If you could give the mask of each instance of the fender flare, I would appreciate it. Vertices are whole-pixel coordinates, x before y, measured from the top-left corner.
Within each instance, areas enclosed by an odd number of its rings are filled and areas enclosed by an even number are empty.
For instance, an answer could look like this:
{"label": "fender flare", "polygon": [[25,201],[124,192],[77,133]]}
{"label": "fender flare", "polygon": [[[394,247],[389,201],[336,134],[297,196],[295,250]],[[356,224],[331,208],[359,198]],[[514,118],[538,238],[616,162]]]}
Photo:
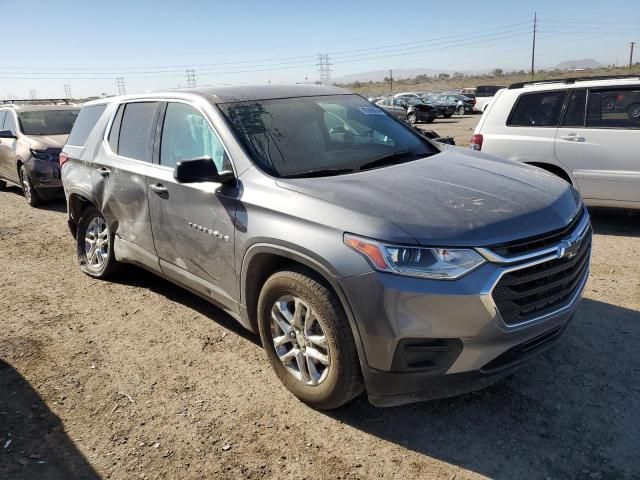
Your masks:
{"label": "fender flare", "polygon": [[345,312],[355,341],[360,363],[366,365],[366,356],[353,310],[332,268],[322,261],[311,252],[304,253],[292,245],[285,245],[267,242],[260,242],[251,245],[245,252],[242,262],[239,282],[240,304],[246,308],[247,293],[247,273],[252,260],[259,254],[267,253],[285,258],[301,264],[313,271],[326,281],[336,294]]}

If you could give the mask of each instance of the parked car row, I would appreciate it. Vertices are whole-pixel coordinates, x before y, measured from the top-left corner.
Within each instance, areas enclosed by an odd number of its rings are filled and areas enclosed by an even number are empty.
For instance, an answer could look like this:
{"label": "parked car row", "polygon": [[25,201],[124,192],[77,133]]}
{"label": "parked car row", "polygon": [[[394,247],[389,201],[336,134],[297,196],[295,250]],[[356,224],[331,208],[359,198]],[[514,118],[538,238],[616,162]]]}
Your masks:
{"label": "parked car row", "polygon": [[[500,91],[482,116],[470,150],[434,142],[408,124],[436,119],[438,109],[420,98],[401,95],[382,99],[376,105],[343,89],[316,85],[219,87],[169,91],[96,100],[84,105],[58,158],[70,226],[81,271],[104,280],[117,274],[123,263],[136,264],[216,304],[252,332],[259,333],[269,363],[285,388],[315,408],[330,409],[346,404],[364,390],[373,405],[388,406],[458,394],[484,387],[510,373],[559,340],[577,309],[589,273],[591,230],[589,214],[576,187],[588,189],[593,164],[566,178],[522,153],[518,163],[486,153],[528,152],[544,134],[565,140],[572,145],[602,148],[589,135],[614,132],[603,144],[621,143],[630,153],[638,150],[637,81],[613,85],[574,82],[570,84],[515,85]],[[637,160],[628,158],[627,171],[618,170],[609,177],[638,185]],[[19,135],[2,137],[14,143],[24,138],[25,122],[18,123]],[[522,146],[518,142],[527,135],[541,136]],[[548,157],[557,147],[545,139]],[[574,155],[589,156],[588,147]]]}

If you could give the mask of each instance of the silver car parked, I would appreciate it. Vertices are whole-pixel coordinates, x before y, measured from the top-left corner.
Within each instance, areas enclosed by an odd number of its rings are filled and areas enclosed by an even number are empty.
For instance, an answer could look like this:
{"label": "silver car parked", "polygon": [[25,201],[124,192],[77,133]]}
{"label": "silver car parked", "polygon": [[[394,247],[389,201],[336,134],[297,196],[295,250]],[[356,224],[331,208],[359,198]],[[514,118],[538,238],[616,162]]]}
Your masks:
{"label": "silver car parked", "polygon": [[81,269],[92,277],[105,278],[116,273],[123,262],[139,265],[213,302],[253,332],[259,332],[268,359],[282,383],[301,400],[319,409],[337,408],[365,390],[373,405],[388,406],[461,393],[483,387],[507,374],[559,339],[575,311],[588,275],[591,240],[590,219],[575,188],[540,169],[433,142],[361,97],[334,87],[295,85],[196,89],[111,98],[85,104],[60,159],[71,228]]}

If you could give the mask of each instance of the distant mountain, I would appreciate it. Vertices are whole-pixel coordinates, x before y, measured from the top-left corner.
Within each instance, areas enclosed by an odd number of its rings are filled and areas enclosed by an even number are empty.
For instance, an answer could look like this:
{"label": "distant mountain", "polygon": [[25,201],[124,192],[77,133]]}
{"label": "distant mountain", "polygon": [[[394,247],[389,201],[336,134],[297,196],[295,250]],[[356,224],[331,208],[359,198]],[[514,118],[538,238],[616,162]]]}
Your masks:
{"label": "distant mountain", "polygon": [[[375,71],[371,71],[352,74],[333,78],[333,81],[337,83],[345,84],[357,81],[364,82],[380,82],[389,77],[389,70],[377,70]],[[393,69],[393,77],[395,80],[404,79],[412,79],[419,75],[426,75],[433,77],[441,73],[453,74],[454,70],[443,70],[419,68],[421,69]],[[477,71],[461,71],[459,72],[466,74],[473,74],[484,73]]]}
{"label": "distant mountain", "polygon": [[603,65],[593,59],[582,59],[576,60],[564,61],[556,65],[553,69],[564,70],[586,69],[599,68],[603,66]]}

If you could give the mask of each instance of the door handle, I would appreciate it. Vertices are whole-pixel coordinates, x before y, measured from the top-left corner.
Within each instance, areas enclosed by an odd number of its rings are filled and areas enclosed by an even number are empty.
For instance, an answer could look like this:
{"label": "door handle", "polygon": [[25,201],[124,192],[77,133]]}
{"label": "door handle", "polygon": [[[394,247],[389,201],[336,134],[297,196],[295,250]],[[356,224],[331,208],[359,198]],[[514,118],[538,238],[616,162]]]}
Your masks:
{"label": "door handle", "polygon": [[97,169],[98,173],[103,177],[107,178],[110,174],[110,170],[108,168],[104,167]]}
{"label": "door handle", "polygon": [[568,135],[563,135],[559,137],[562,139],[568,141],[580,142],[584,142],[585,138],[576,134],[570,134]]}
{"label": "door handle", "polygon": [[149,189],[155,193],[160,196],[166,196],[168,195],[168,191],[162,184],[158,183],[156,184],[149,185]]}

